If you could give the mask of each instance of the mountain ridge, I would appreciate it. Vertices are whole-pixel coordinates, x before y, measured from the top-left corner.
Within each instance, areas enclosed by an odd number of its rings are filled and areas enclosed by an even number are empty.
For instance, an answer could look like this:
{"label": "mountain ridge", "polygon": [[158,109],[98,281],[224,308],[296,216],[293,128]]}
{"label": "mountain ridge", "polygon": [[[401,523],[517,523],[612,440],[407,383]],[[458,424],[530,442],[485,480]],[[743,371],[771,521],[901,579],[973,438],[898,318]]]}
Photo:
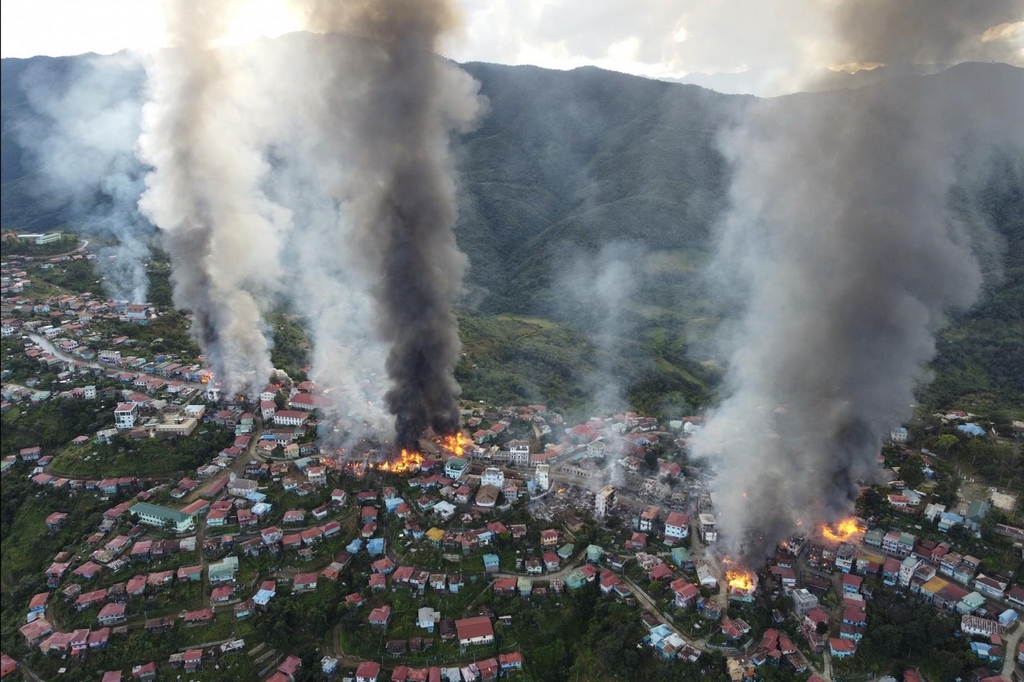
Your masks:
{"label": "mountain ridge", "polygon": [[[643,377],[666,378],[655,370],[667,363],[699,381],[679,388],[679,397],[693,404],[706,400],[716,377],[707,370],[715,325],[725,312],[711,300],[700,268],[713,246],[714,225],[728,205],[728,165],[718,149],[718,135],[755,96],[722,94],[696,85],[671,83],[584,66],[570,71],[469,62],[460,66],[478,81],[491,106],[475,130],[459,137],[454,151],[459,173],[460,216],[454,231],[470,261],[465,304],[469,314],[492,316],[506,313],[567,323],[597,342],[599,352],[576,368],[560,365],[562,373],[616,375],[628,388]],[[4,228],[43,230],[77,221],[69,206],[42,205],[31,189],[35,170],[16,136],[16,122],[30,113],[23,82],[30,67],[53,88],[65,85],[90,61],[125,58],[90,56],[3,60],[1,218]],[[954,317],[955,325],[940,338],[939,368],[973,378],[960,389],[940,379],[935,386],[946,402],[986,395],[988,385],[998,385],[999,400],[1024,398],[1024,350],[1003,333],[1021,324],[1019,315],[971,335],[963,332],[973,319],[970,313]],[[978,312],[994,305],[1005,314],[1023,299],[1021,253],[1024,249],[1024,199],[1013,182],[988,196],[987,214],[1007,244],[1003,283],[991,285]],[[934,74],[902,74],[864,88],[970,91],[982,101],[986,87],[1024,87],[1024,69],[1006,64],[961,64]],[[601,313],[608,306],[567,275],[580,272],[595,278],[620,263],[631,276],[631,291],[617,302],[616,328],[609,331]],[[786,106],[803,106],[817,98],[857,96],[858,89],[792,94],[779,98]],[[127,91],[141,93],[142,73],[128,70]],[[601,339],[620,341],[601,351]]]}

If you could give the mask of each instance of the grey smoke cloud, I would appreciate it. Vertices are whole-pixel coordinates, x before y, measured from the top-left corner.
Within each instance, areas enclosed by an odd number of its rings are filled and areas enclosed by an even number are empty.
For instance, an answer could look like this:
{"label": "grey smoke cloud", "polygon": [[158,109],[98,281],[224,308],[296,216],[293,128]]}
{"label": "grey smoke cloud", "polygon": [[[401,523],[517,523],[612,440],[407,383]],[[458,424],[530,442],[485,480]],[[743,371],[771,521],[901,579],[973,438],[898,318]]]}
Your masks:
{"label": "grey smoke cloud", "polygon": [[149,257],[149,241],[153,234],[152,226],[138,212],[136,203],[143,186],[143,171],[131,151],[141,129],[137,96],[140,85],[137,59],[126,52],[108,57],[88,55],[75,64],[72,76],[59,83],[38,75],[38,70],[29,68],[20,84],[35,116],[14,122],[19,142],[36,160],[38,200],[56,210],[69,209],[68,217],[71,227],[86,233],[114,239],[115,245],[100,249],[98,265],[104,277],[105,288],[112,298],[138,303],[146,301],[148,279],[145,264]]}
{"label": "grey smoke cloud", "polygon": [[624,374],[623,354],[630,343],[635,329],[634,319],[629,313],[630,300],[637,292],[644,280],[642,265],[647,255],[643,245],[626,242],[613,242],[604,245],[593,257],[576,260],[558,274],[552,290],[558,293],[556,306],[562,318],[574,319],[586,329],[596,350],[594,375],[587,379],[593,413],[603,416],[627,409],[626,384],[630,378]]}
{"label": "grey smoke cloud", "polygon": [[143,131],[138,144],[139,157],[153,169],[146,177],[146,189],[139,201],[140,210],[162,231],[164,244],[171,258],[174,304],[193,313],[191,331],[227,392],[257,393],[271,373],[270,342],[262,320],[279,280],[280,235],[290,219],[290,213],[267,198],[261,187],[269,171],[260,140],[261,127],[248,113],[253,86],[231,52],[212,49],[212,42],[224,33],[232,4],[229,0],[197,4],[181,0],[172,0],[165,5],[171,47],[154,55],[148,67],[150,97],[143,110]]}
{"label": "grey smoke cloud", "polygon": [[[983,232],[985,226],[962,224],[947,208],[952,186],[969,178],[984,149],[1019,150],[1024,136],[1024,90],[1019,73],[1009,67],[985,78],[961,79],[966,88],[928,88],[915,78],[814,98],[799,96],[753,103],[722,142],[723,151],[732,164],[731,208],[721,224],[715,273],[723,284],[748,297],[741,321],[728,345],[727,396],[693,444],[696,455],[709,457],[720,471],[715,498],[728,553],[757,561],[800,524],[804,530],[850,514],[862,481],[870,481],[877,471],[876,456],[889,430],[909,417],[917,388],[935,351],[934,335],[949,311],[969,307],[981,292],[982,276],[969,234]],[[857,2],[842,4],[837,15],[846,53],[854,60],[957,60],[970,55],[987,28],[1012,19],[1013,3]]]}
{"label": "grey smoke cloud", "polygon": [[350,61],[333,65],[335,80],[322,94],[328,100],[320,132],[327,144],[345,150],[345,164],[355,168],[333,191],[351,225],[351,248],[370,279],[377,333],[388,348],[385,367],[392,386],[384,398],[395,421],[397,446],[415,449],[418,438],[430,427],[441,436],[457,430],[459,387],[452,374],[461,349],[453,306],[468,262],[457,246],[452,228],[457,216],[453,165],[449,149],[450,133],[468,129],[482,108],[477,85],[462,69],[435,56],[440,39],[458,26],[454,4],[441,0],[422,2],[387,0],[383,2],[313,3],[309,6],[310,30],[353,36],[362,45]]}

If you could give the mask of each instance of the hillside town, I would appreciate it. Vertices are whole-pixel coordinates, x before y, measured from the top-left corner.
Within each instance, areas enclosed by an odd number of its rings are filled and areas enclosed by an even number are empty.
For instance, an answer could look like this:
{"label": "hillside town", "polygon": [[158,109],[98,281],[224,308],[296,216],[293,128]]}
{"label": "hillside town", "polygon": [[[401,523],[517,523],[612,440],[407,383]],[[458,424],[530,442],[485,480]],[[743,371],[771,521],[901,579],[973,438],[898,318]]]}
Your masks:
{"label": "hillside town", "polygon": [[[648,416],[629,411],[580,418],[541,404],[498,406],[463,400],[460,439],[423,442],[421,457],[402,462],[350,412],[341,415],[331,392],[308,379],[267,384],[253,402],[225,394],[198,354],[167,349],[163,339],[140,340],[170,312],[152,304],[133,305],[87,293],[35,294],[46,274],[95,257],[79,252],[48,258],[11,257],[2,262],[3,411],[5,422],[53,413],[77,430],[56,442],[25,442],[1,459],[4,491],[23,485],[34,515],[25,531],[35,547],[11,544],[12,572],[19,585],[17,639],[4,639],[3,677],[23,673],[26,679],[76,679],[75,671],[99,671],[102,681],[168,679],[248,679],[277,682],[317,679],[472,682],[529,676],[531,624],[583,598],[621,610],[639,630],[634,646],[666,662],[739,682],[764,679],[847,680],[864,672],[895,621],[875,622],[893,604],[917,604],[942,623],[953,623],[972,658],[975,682],[1019,680],[1024,662],[1021,506],[1015,490],[964,483],[947,495],[940,489],[950,467],[945,454],[917,444],[922,434],[896,428],[878,459],[888,481],[863,488],[855,514],[838,525],[811,529],[782,543],[765,565],[737,567],[718,551],[717,471],[689,455],[689,442],[705,425],[704,415]],[[933,420],[967,439],[1020,438],[1024,423],[998,435],[977,416],[954,410]],[[916,667],[901,671],[904,682],[942,678]],[[385,389],[378,377],[364,382],[367,400],[379,400]]]}

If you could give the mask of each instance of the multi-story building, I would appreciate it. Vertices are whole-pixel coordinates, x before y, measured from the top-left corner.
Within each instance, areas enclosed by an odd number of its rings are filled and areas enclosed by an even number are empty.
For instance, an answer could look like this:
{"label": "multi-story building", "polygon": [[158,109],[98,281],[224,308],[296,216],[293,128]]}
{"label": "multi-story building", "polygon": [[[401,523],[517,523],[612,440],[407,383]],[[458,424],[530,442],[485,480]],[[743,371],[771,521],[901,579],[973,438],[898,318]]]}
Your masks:
{"label": "multi-story building", "polygon": [[698,517],[700,528],[700,533],[702,541],[706,544],[717,542],[717,523],[714,515],[707,513],[701,513]]}
{"label": "multi-story building", "polygon": [[680,512],[671,512],[668,516],[665,523],[665,537],[667,541],[676,541],[684,539],[689,536],[689,516]]}
{"label": "multi-story building", "polygon": [[468,462],[466,459],[458,457],[449,458],[445,463],[445,476],[455,481],[461,477],[468,467]]}
{"label": "multi-story building", "polygon": [[921,563],[920,559],[908,555],[902,562],[900,568],[898,580],[898,584],[902,587],[908,587],[910,583]]}
{"label": "multi-story building", "polygon": [[498,467],[487,467],[481,477],[481,486],[493,486],[501,490],[504,486],[504,474]]}
{"label": "multi-story building", "polygon": [[544,464],[540,464],[536,466],[535,477],[538,488],[545,491],[549,489],[550,485],[550,465]]}
{"label": "multi-story building", "polygon": [[516,466],[527,466],[530,460],[529,445],[529,441],[521,439],[513,440],[508,443],[509,449],[509,464]]}
{"label": "multi-story building", "polygon": [[610,485],[606,485],[597,495],[595,501],[595,517],[598,519],[604,519],[615,503],[615,488]]}
{"label": "multi-story building", "polygon": [[127,403],[121,403],[114,409],[115,425],[117,429],[122,430],[135,428],[139,415],[139,404],[132,402]]}
{"label": "multi-story building", "polygon": [[802,588],[791,590],[790,596],[792,597],[794,605],[794,611],[798,618],[802,618],[813,609],[818,607],[819,603],[816,596],[806,589]]}

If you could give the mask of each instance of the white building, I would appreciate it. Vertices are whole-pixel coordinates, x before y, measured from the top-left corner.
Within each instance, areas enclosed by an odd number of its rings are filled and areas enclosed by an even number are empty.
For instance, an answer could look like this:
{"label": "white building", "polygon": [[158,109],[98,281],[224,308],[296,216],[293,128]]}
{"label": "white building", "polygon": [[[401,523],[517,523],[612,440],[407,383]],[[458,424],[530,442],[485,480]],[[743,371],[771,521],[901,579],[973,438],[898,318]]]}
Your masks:
{"label": "white building", "polygon": [[454,457],[447,460],[445,464],[445,476],[455,481],[461,477],[468,467],[468,462],[466,459],[458,457]]}
{"label": "white building", "polygon": [[273,418],[276,425],[285,426],[302,426],[308,418],[308,414],[303,412],[287,410],[283,410],[275,413]]}
{"label": "white building", "polygon": [[112,364],[119,364],[121,360],[121,352],[117,350],[101,350],[98,355],[98,358],[101,363]]}
{"label": "white building", "polygon": [[898,584],[903,587],[909,586],[910,582],[921,563],[921,561],[915,557],[906,557],[901,564],[898,581]]}
{"label": "white building", "polygon": [[890,430],[890,441],[894,443],[907,443],[909,435],[907,429],[903,427],[895,428]]}
{"label": "white building", "polygon": [[508,443],[509,447],[509,463],[514,466],[528,466],[529,462],[529,440],[518,439],[520,440],[513,440]]}
{"label": "white building", "polygon": [[540,464],[536,466],[535,477],[538,488],[544,491],[548,490],[550,486],[550,465],[544,464]]}
{"label": "white building", "polygon": [[702,541],[706,544],[717,542],[717,523],[715,518],[712,514],[702,513],[698,516],[700,527],[700,533]]}
{"label": "white building", "polygon": [[114,411],[116,429],[123,430],[135,428],[136,423],[139,417],[139,404],[132,402],[127,403],[120,403]]}
{"label": "white building", "polygon": [[129,510],[131,514],[136,515],[140,523],[159,528],[169,528],[174,531],[180,533],[190,530],[195,527],[194,514],[189,513],[143,502],[140,502],[132,506]]}
{"label": "white building", "polygon": [[816,596],[804,588],[799,588],[791,591],[790,596],[792,597],[794,605],[794,611],[798,618],[802,618],[811,610],[818,607],[819,603]]}
{"label": "white building", "polygon": [[37,245],[41,245],[58,241],[63,237],[62,233],[55,232],[53,233],[29,233],[17,235],[18,239],[32,240]]}
{"label": "white building", "polygon": [[668,516],[665,523],[665,535],[666,539],[677,540],[685,539],[689,534],[689,516],[680,512],[671,512]]}
{"label": "white building", "polygon": [[598,519],[604,519],[615,503],[615,490],[613,486],[609,485],[603,488],[597,495],[595,501],[595,517]]}
{"label": "white building", "polygon": [[493,486],[499,490],[503,489],[504,483],[504,474],[498,467],[488,467],[483,473],[481,477],[481,486]]}
{"label": "white building", "polygon": [[97,397],[97,390],[95,385],[89,385],[84,387],[84,398],[87,400],[95,400]]}

